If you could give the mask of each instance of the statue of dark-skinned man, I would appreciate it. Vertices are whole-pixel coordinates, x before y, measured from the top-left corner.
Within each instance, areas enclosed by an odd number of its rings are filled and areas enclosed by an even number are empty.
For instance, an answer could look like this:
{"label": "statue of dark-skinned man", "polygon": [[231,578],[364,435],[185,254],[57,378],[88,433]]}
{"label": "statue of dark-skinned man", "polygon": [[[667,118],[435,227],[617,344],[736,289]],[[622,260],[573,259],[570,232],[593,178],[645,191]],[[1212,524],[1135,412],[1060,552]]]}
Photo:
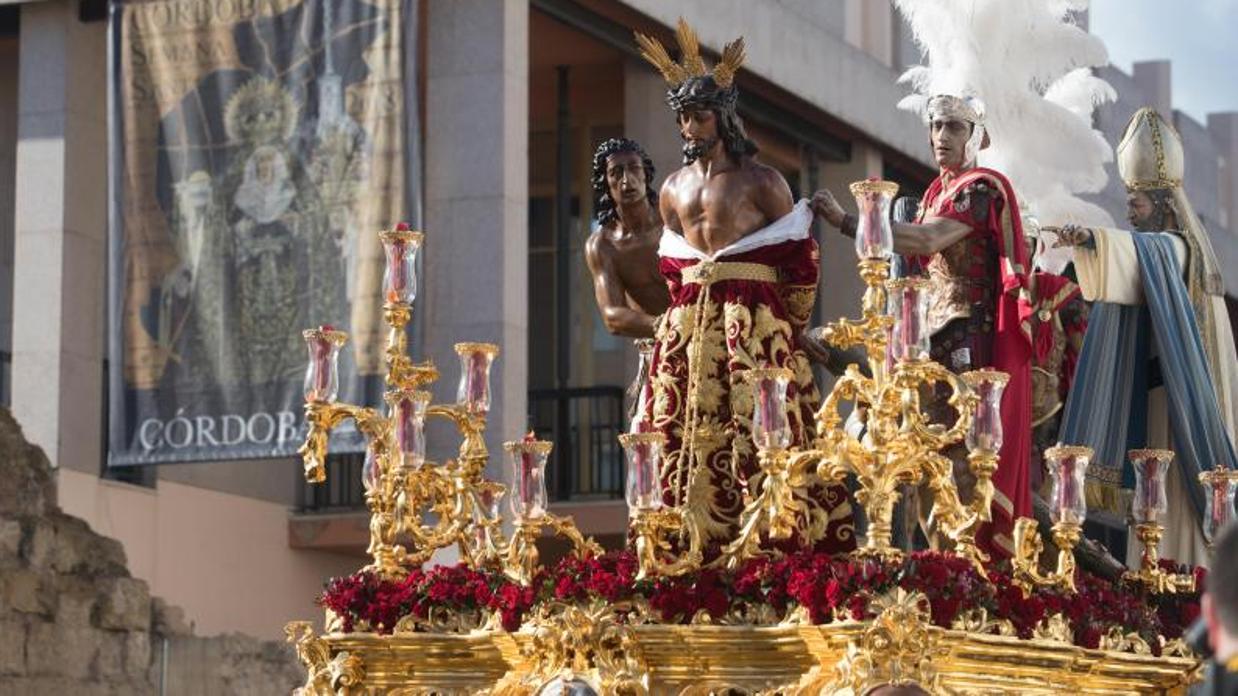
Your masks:
{"label": "statue of dark-skinned man", "polygon": [[658,269],[657,249],[662,229],[654,180],[655,173],[652,161],[637,142],[624,138],[605,140],[595,151],[592,166],[592,183],[595,200],[594,216],[598,224],[587,240],[585,248],[586,262],[593,277],[595,297],[599,312],[608,331],[615,335],[633,337],[640,357],[635,378],[626,392],[633,403],[629,415],[635,418],[647,380],[648,368],[652,353],[655,322],[670,303],[665,281]]}
{"label": "statue of dark-skinned man", "polygon": [[592,183],[595,197],[595,215],[598,225],[588,238],[585,248],[586,261],[593,276],[595,296],[600,314],[608,331],[616,335],[638,338],[653,338],[655,319],[664,313],[670,301],[665,281],[658,269],[657,249],[662,231],[662,222],[658,209],[658,195],[653,186],[654,170],[651,160],[636,141],[622,139],[608,139],[599,146],[593,157]]}
{"label": "statue of dark-skinned man", "polygon": [[[748,480],[760,470],[752,436],[753,388],[744,379],[745,371],[756,368],[788,369],[787,411],[792,446],[809,443],[814,435],[814,413],[820,399],[800,337],[812,313],[818,280],[820,252],[810,232],[812,213],[805,200],[794,204],[788,184],[779,172],[755,160],[757,145],[748,138],[736,110],[738,95],[733,79],[744,58],[742,38],[727,45],[713,71],[706,70],[694,31],[681,19],[676,34],[683,61],[676,64],[658,41],[637,34],[643,55],[670,83],[667,100],[675,114],[683,142],[684,166],[669,176],[660,190],[659,206],[665,226],[658,248],[659,267],[670,291],[670,305],[656,327],[648,397],[643,402],[637,425],[666,435],[662,472],[664,503],[683,508],[688,537],[701,543],[706,559],[716,557],[720,548],[736,537]],[[803,494],[807,512],[791,545],[837,552],[854,549],[854,525],[845,488],[835,484],[815,485]]]}

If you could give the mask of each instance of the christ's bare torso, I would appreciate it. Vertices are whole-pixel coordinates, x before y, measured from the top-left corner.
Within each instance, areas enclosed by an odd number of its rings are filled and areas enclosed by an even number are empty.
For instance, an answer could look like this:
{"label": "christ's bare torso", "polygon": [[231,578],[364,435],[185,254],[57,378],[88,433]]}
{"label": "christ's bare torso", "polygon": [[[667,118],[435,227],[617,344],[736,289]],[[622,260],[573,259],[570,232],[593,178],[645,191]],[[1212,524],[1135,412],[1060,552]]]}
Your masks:
{"label": "christ's bare torso", "polygon": [[663,185],[660,206],[663,218],[669,228],[683,235],[688,244],[708,254],[713,254],[744,237],[763,228],[792,210],[791,194],[785,179],[775,170],[746,157],[736,162],[726,161],[720,166],[698,161],[684,167],[672,174]]}

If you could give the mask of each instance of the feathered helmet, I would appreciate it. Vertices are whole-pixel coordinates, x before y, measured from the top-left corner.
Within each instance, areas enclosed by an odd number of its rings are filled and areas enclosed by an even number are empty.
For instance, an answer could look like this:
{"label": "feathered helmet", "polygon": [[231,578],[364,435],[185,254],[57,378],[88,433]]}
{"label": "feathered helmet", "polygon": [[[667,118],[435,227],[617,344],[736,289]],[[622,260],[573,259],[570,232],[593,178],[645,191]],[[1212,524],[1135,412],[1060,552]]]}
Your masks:
{"label": "feathered helmet", "polygon": [[987,146],[987,132],[985,128],[985,105],[979,98],[972,96],[959,96],[947,94],[940,94],[929,98],[926,105],[926,119],[929,124],[938,120],[950,120],[966,122],[972,124],[972,132],[965,146],[965,157],[968,162],[974,162],[980,150]]}
{"label": "feathered helmet", "polygon": [[676,38],[682,57],[681,62],[676,63],[658,40],[637,32],[635,36],[643,57],[659,71],[670,86],[666,99],[671,108],[677,112],[692,109],[712,109],[734,112],[739,94],[732,80],[745,59],[744,40],[740,37],[725,46],[720,60],[711,71],[707,71],[700,49],[697,34],[681,16],[677,22]]}

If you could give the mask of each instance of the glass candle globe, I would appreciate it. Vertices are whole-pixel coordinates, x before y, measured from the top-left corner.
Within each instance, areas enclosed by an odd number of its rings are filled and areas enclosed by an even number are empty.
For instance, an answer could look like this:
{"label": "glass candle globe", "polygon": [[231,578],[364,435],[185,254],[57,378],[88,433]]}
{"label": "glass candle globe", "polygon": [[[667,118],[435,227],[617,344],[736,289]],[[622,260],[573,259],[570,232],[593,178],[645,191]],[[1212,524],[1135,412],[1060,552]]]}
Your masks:
{"label": "glass candle globe", "polygon": [[970,451],[997,453],[1003,444],[1003,433],[1001,417],[1001,404],[1004,390],[1009,380],[1009,375],[1003,372],[989,369],[982,369],[964,373],[962,377],[979,399],[971,424],[966,435],[965,444]]}
{"label": "glass candle globe", "polygon": [[389,392],[387,398],[390,416],[393,422],[393,427],[396,444],[395,458],[396,464],[402,471],[410,471],[418,468],[425,462],[426,444],[424,429],[425,419],[431,396],[429,392],[408,389]]}
{"label": "glass candle globe", "polygon": [[380,239],[383,245],[385,257],[384,279],[383,281],[385,303],[411,305],[417,294],[416,258],[423,240],[423,234],[410,229],[406,223],[400,223],[393,229],[380,233]]}
{"label": "glass candle globe", "polygon": [[858,212],[858,223],[855,242],[857,256],[861,259],[889,259],[893,253],[893,236],[890,218],[890,212],[892,201],[898,190],[898,185],[893,182],[871,179],[852,183],[849,188],[856,201]]}
{"label": "glass candle globe", "polygon": [[456,344],[455,349],[460,358],[461,374],[457,392],[457,402],[470,413],[483,416],[488,413],[491,403],[490,372],[493,362],[499,351],[498,345],[487,343],[466,342]]}
{"label": "glass candle globe", "polygon": [[1205,508],[1203,532],[1208,542],[1213,543],[1222,530],[1234,520],[1235,491],[1238,486],[1238,473],[1220,468],[1202,472],[1198,477],[1204,486],[1205,500]]}
{"label": "glass candle globe", "polygon": [[660,481],[660,460],[666,437],[661,433],[645,432],[620,434],[618,439],[625,451],[627,466],[625,493],[625,499],[631,511],[642,512],[660,509],[663,503]]}
{"label": "glass candle globe", "polygon": [[791,444],[792,434],[787,412],[787,390],[794,373],[789,369],[781,368],[749,369],[743,377],[751,387],[753,396],[752,436],[754,443],[759,450],[784,449]]}
{"label": "glass candle globe", "polygon": [[927,280],[916,276],[887,280],[888,308],[895,322],[890,336],[891,354],[895,362],[928,359],[930,351],[930,336],[926,322],[928,306]]}
{"label": "glass candle globe", "polygon": [[1093,452],[1091,448],[1078,446],[1059,446],[1049,448],[1044,453],[1047,469],[1051,479],[1051,488],[1049,498],[1051,520],[1055,524],[1062,522],[1077,524],[1083,524],[1087,511],[1085,492],[1086,472]]}
{"label": "glass candle globe", "polygon": [[338,396],[339,386],[338,358],[340,349],[346,342],[347,334],[328,325],[304,331],[303,336],[308,350],[308,362],[304,382],[304,396],[307,402],[333,403]]}
{"label": "glass candle globe", "polygon": [[512,494],[509,498],[510,509],[518,521],[528,521],[542,517],[546,513],[547,495],[545,483],[545,469],[548,456],[554,446],[552,442],[536,440],[531,433],[521,440],[505,442],[503,446],[506,453],[512,484]]}
{"label": "glass candle globe", "polygon": [[1141,449],[1128,451],[1128,458],[1133,468],[1136,479],[1131,511],[1133,519],[1138,523],[1155,523],[1167,511],[1166,476],[1175,452],[1159,449]]}

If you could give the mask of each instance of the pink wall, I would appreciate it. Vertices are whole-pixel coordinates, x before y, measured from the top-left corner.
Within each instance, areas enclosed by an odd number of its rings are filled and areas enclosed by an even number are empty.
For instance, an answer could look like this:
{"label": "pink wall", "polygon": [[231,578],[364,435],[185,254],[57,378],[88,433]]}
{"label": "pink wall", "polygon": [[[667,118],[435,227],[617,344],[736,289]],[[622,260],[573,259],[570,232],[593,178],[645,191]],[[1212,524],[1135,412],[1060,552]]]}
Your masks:
{"label": "pink wall", "polygon": [[199,636],[238,632],[265,639],[283,639],[282,627],[289,620],[321,620],[322,612],[312,603],[328,577],[350,573],[365,563],[360,557],[317,551],[293,550],[288,545],[288,510],[281,505],[160,480],[157,490],[102,480],[89,474],[63,469],[58,472],[59,504],[66,513],[83,518],[99,533],[119,539],[125,548],[131,573],[149,583],[151,592],[184,609]]}

